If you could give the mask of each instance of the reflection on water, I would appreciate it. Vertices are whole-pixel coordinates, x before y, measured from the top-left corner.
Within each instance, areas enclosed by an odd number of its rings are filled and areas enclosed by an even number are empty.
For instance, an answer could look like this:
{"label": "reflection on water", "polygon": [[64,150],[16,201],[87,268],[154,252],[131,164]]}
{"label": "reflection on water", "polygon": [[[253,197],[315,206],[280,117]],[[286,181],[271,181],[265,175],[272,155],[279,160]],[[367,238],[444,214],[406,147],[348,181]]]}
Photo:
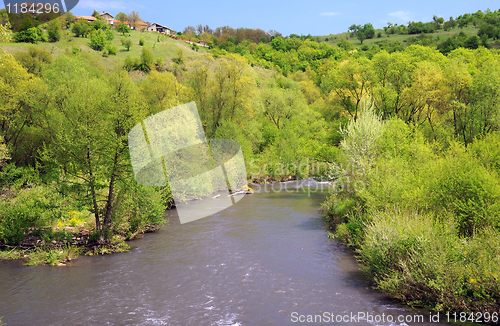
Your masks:
{"label": "reflection on water", "polygon": [[[289,191],[271,192],[262,187],[259,193],[248,195],[235,205],[213,216],[181,225],[175,215],[175,210],[168,212],[171,221],[168,227],[130,243],[135,248],[127,253],[98,257],[81,257],[70,266],[56,268],[43,266],[27,267],[18,262],[0,262],[0,314],[9,325],[292,325],[292,312],[296,315],[369,313],[373,315],[410,315],[406,309],[389,301],[384,295],[368,288],[350,251],[327,237],[318,208],[325,196],[318,191],[293,189],[293,184]],[[412,325],[418,323],[376,322],[358,320],[359,325]]]}

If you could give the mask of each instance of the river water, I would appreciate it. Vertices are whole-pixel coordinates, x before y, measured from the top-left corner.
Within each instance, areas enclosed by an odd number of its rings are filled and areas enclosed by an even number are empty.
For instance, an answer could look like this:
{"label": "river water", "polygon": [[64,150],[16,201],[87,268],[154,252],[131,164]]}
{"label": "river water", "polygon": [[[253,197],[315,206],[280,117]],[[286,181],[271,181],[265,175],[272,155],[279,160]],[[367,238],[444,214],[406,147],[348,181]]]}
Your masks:
{"label": "river water", "polygon": [[[206,218],[181,225],[174,210],[168,211],[170,224],[157,232],[130,243],[134,249],[126,253],[95,257],[81,257],[68,266],[58,267],[36,266],[28,267],[19,262],[0,261],[0,316],[7,325],[295,325],[313,315],[320,315],[313,324],[341,325],[345,323],[334,320],[340,317],[352,324],[371,325],[437,325],[429,322],[429,313],[423,313],[424,323],[411,321],[419,319],[418,314],[392,302],[383,294],[369,288],[350,250],[329,239],[319,211],[319,206],[326,194],[310,188],[298,189],[291,182],[287,191],[273,191],[269,188],[261,188],[256,194],[248,195],[230,208]],[[389,314],[394,322],[387,322]]]}

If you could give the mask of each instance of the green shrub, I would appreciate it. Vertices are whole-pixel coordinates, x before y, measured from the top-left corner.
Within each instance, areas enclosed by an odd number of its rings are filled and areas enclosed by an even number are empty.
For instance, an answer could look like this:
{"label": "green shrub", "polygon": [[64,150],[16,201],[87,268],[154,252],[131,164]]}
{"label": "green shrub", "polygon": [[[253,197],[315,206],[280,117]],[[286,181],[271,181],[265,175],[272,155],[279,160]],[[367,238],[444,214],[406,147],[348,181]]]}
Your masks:
{"label": "green shrub", "polygon": [[146,226],[160,226],[164,224],[165,220],[163,214],[167,206],[163,194],[151,187],[142,186],[136,183],[127,185],[120,183],[118,185],[119,190],[115,205],[116,205],[112,215],[112,228],[120,233],[126,234],[129,239],[133,238],[137,234],[145,231]]}
{"label": "green shrub", "polygon": [[500,284],[499,280],[500,260],[500,233],[489,228],[472,238],[463,238],[458,235],[456,226],[450,221],[442,223],[429,216],[421,215],[415,213],[393,210],[375,213],[372,222],[367,225],[365,241],[359,251],[364,270],[370,275],[379,289],[406,303],[441,311],[461,310],[466,311],[497,311],[500,307]]}
{"label": "green shrub", "polygon": [[140,67],[139,69],[145,72],[149,72],[152,66],[153,68],[154,64],[154,58],[153,53],[149,49],[144,47],[142,50],[140,60]]}
{"label": "green shrub", "polygon": [[92,28],[88,22],[82,19],[80,19],[73,23],[71,29],[75,37],[87,37],[92,30]]}
{"label": "green shrub", "polygon": [[133,59],[132,59],[130,55],[128,55],[125,59],[123,67],[125,70],[129,72],[135,69],[135,64]]}
{"label": "green shrub", "polygon": [[112,30],[111,29],[107,29],[105,33],[106,34],[106,38],[108,41],[112,41],[115,37],[115,36]]}
{"label": "green shrub", "polygon": [[48,40],[52,42],[56,42],[60,40],[61,38],[61,25],[59,20],[57,19],[53,19],[48,23],[47,28],[48,36]]}
{"label": "green shrub", "polygon": [[0,186],[5,186],[13,189],[14,191],[23,188],[37,184],[41,180],[37,170],[31,167],[16,167],[14,163],[9,163],[3,167],[3,168],[0,172]]}
{"label": "green shrub", "polygon": [[127,40],[123,39],[122,38],[121,43],[127,50],[128,51],[129,51],[131,46],[132,46],[132,44],[131,40]]}
{"label": "green shrub", "polygon": [[104,57],[108,57],[109,55],[109,53],[107,49],[104,49],[102,53],[103,58]]}
{"label": "green shrub", "polygon": [[7,245],[18,245],[25,237],[30,232],[30,228],[41,228],[50,224],[55,220],[61,218],[62,214],[61,210],[62,200],[59,194],[45,186],[38,186],[28,189],[20,190],[16,197],[0,202],[0,237]]}
{"label": "green shrub", "polygon": [[102,51],[105,47],[107,42],[106,37],[102,30],[98,30],[96,31],[95,31],[91,34],[90,45],[91,48],[96,51]]}
{"label": "green shrub", "polygon": [[33,46],[28,49],[28,52],[19,52],[15,54],[16,60],[30,73],[36,74],[40,74],[42,70],[43,65],[52,63],[52,56],[49,52]]}
{"label": "green shrub", "polygon": [[48,41],[46,37],[43,34],[43,30],[39,27],[32,27],[24,31],[20,31],[15,34],[13,38],[15,42],[20,42],[33,43],[44,42]]}
{"label": "green shrub", "polygon": [[123,33],[121,34],[125,35],[125,33],[130,33],[130,28],[124,23],[119,23],[117,27],[117,31]]}
{"label": "green shrub", "polygon": [[144,46],[145,42],[144,39],[141,38],[139,41],[139,45],[142,46]]}
{"label": "green shrub", "polygon": [[500,183],[496,174],[489,171],[476,159],[458,144],[452,144],[451,148],[434,173],[429,186],[429,194],[433,207],[438,211],[452,214],[456,220],[461,235],[471,236],[482,229],[489,227],[500,228]]}
{"label": "green shrub", "polygon": [[106,47],[106,49],[110,55],[116,55],[117,51],[117,48],[114,46],[110,44],[109,43]]}

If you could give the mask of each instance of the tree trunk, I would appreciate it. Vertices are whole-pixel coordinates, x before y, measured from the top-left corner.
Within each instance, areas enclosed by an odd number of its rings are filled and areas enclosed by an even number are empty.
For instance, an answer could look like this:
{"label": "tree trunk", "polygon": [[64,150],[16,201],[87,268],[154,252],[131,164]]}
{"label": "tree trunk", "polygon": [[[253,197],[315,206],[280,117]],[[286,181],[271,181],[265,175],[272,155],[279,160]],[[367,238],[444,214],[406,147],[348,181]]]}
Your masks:
{"label": "tree trunk", "polygon": [[107,233],[110,223],[112,207],[112,203],[114,190],[114,186],[118,156],[118,151],[116,151],[113,163],[113,168],[109,186],[109,191],[106,206],[106,210],[104,219],[103,232]]}
{"label": "tree trunk", "polygon": [[99,213],[96,195],[95,185],[90,156],[90,152],[88,149],[87,154],[87,161],[89,169],[90,182],[92,201],[94,212],[96,228],[97,231],[101,233],[100,237],[102,241],[102,234],[101,230]]}

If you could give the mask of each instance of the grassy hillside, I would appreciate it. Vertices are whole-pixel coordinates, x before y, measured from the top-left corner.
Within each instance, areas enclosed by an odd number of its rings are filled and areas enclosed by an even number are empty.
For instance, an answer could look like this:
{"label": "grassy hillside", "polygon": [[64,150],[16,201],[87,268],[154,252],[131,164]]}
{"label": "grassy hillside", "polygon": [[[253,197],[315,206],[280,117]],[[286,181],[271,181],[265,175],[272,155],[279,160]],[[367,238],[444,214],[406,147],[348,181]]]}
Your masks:
{"label": "grassy hillside", "polygon": [[[34,45],[29,43],[0,43],[0,48],[11,54],[22,51],[27,52],[29,47],[35,46],[50,52],[55,57],[66,51],[71,51],[75,46],[83,52],[91,53],[96,59],[98,63],[113,70],[122,65],[126,57],[129,55],[133,58],[139,57],[141,53],[142,48],[139,44],[139,40],[143,39],[145,43],[144,47],[150,48],[156,58],[161,58],[165,64],[169,65],[171,61],[178,53],[178,49],[183,49],[183,54],[186,60],[207,51],[207,48],[198,47],[198,51],[192,50],[189,44],[169,38],[153,32],[145,32],[131,31],[130,36],[113,31],[115,38],[111,42],[112,45],[117,47],[118,51],[116,55],[111,55],[103,58],[101,52],[95,51],[89,47],[89,38],[75,38],[70,31],[66,30],[61,41],[53,43],[38,43]],[[132,46],[128,52],[121,44],[122,39],[127,39],[132,41]]]}
{"label": "grassy hillside", "polygon": [[[363,45],[367,45],[369,46],[383,42],[394,42],[394,41],[406,43],[412,38],[417,38],[420,34],[411,35],[405,34],[388,34],[382,29],[375,29],[375,37],[371,39],[367,39],[363,41]],[[440,30],[436,32],[428,34],[422,34],[426,37],[439,38],[440,42],[451,36],[459,33],[462,31],[468,36],[477,35],[479,28],[471,25],[463,28],[453,28],[448,31]],[[342,39],[346,39],[353,44],[354,48],[358,48],[362,46],[361,42],[354,36],[351,39],[351,33],[345,32],[343,33],[326,35],[314,37],[321,42],[327,42],[332,45],[337,45]],[[500,44],[491,43],[492,47],[496,48],[500,48]],[[381,33],[381,38],[377,37],[378,33]]]}

